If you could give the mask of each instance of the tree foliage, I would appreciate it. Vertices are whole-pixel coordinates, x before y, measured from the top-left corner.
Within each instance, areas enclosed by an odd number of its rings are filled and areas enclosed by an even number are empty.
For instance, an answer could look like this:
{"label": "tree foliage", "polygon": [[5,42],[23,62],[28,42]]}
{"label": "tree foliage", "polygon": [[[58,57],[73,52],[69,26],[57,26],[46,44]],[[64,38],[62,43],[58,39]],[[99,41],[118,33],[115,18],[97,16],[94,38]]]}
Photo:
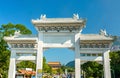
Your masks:
{"label": "tree foliage", "polygon": [[35,70],[36,70],[36,64],[30,61],[23,61],[19,63],[18,62],[17,67],[18,69],[27,68],[31,68]]}
{"label": "tree foliage", "polygon": [[46,58],[44,56],[43,58],[43,72],[46,73],[52,73],[52,69],[46,62]]}
{"label": "tree foliage", "polygon": [[6,36],[14,35],[14,32],[17,30],[19,30],[21,34],[32,34],[32,32],[23,25],[21,24],[15,24],[10,23],[6,24],[2,24],[2,25],[0,29],[1,33],[2,31],[5,37]]}
{"label": "tree foliage", "polygon": [[[110,60],[111,64],[110,62],[111,66],[112,71],[111,71],[113,76],[114,76],[115,74],[115,78],[120,78],[120,51],[116,51],[118,52],[110,52],[110,56],[111,62]],[[114,78],[114,77],[113,77],[113,78]]]}
{"label": "tree foliage", "polygon": [[6,24],[2,24],[0,27],[0,77],[2,74],[2,78],[7,78],[7,75],[9,66],[10,52],[8,48],[7,44],[4,40],[3,37],[6,36],[14,35],[14,33],[16,30],[20,30],[20,33],[23,34],[31,34],[32,32],[23,25],[21,24],[15,24],[10,23]]}
{"label": "tree foliage", "polygon": [[60,69],[57,69],[57,72],[58,74],[62,74],[63,72],[62,68],[58,68]]}
{"label": "tree foliage", "polygon": [[74,67],[71,67],[62,65],[61,67],[62,71],[65,71],[67,69],[68,72],[74,72],[75,68],[74,70]]}
{"label": "tree foliage", "polygon": [[0,42],[0,73],[2,76],[2,78],[7,78],[7,75],[9,66],[9,62],[10,52],[5,45],[6,45],[6,42],[2,39]]}
{"label": "tree foliage", "polygon": [[102,77],[103,67],[102,65],[96,62],[89,61],[85,63],[81,66],[83,71],[85,72],[87,78],[92,77],[97,78],[97,77],[101,78]]}

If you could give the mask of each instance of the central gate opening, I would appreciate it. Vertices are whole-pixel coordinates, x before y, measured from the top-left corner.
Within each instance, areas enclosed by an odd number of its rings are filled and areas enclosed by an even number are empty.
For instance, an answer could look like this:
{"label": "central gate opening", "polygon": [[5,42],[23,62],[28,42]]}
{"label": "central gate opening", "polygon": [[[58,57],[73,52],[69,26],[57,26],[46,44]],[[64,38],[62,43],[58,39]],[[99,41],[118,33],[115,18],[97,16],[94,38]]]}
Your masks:
{"label": "central gate opening", "polygon": [[[71,76],[74,76],[74,70],[75,72],[74,66],[74,62],[73,62],[75,58],[75,54],[73,50],[72,49],[64,48],[52,48],[45,50],[43,54],[45,59],[46,59],[46,64],[51,67],[51,71],[46,73],[44,72],[43,77],[44,76],[49,76],[49,75],[53,77],[58,77],[56,76],[62,77],[66,77],[71,74]],[[43,71],[44,71],[44,67],[43,66]]]}

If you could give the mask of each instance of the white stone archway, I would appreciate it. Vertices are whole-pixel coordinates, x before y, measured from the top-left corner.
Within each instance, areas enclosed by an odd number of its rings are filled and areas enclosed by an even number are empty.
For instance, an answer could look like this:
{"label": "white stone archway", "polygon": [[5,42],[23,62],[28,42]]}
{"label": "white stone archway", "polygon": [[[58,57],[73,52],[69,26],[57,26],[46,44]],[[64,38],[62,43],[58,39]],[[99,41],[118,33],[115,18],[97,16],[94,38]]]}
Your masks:
{"label": "white stone archway", "polygon": [[[106,34],[106,32],[107,31],[101,30],[99,34],[82,34],[82,30],[85,26],[86,24],[86,20],[81,18],[79,18],[78,14],[74,14],[73,17],[74,18],[46,18],[46,15],[41,15],[40,19],[34,20],[32,20],[33,25],[34,25],[38,32],[38,35],[32,36],[34,35],[20,35],[19,32],[15,32],[17,33],[13,36],[4,38],[7,42],[11,50],[11,56],[10,61],[9,74],[8,78],[15,78],[16,70],[16,61],[23,60],[32,60],[36,62],[36,78],[42,78],[42,77],[43,51],[44,49],[53,48],[69,48],[74,50],[75,54],[75,78],[81,78],[81,68],[80,66],[82,62],[91,60],[98,61],[103,61],[104,65],[104,78],[111,78],[110,68],[109,59],[109,53],[113,39]],[[33,54],[33,53],[37,55],[36,56],[32,56],[29,54]],[[25,53],[29,55],[28,56],[24,56]],[[18,54],[21,54],[21,56],[18,56]]]}

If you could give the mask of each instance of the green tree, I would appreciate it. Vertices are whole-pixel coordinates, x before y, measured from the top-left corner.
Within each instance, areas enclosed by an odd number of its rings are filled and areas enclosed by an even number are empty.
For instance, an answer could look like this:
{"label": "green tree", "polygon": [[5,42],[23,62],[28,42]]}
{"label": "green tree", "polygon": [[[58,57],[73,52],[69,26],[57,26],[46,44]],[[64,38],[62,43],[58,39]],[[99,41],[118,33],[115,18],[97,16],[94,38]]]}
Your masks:
{"label": "green tree", "polygon": [[6,36],[14,35],[14,32],[17,30],[19,30],[21,34],[32,34],[32,32],[23,25],[21,24],[15,24],[10,23],[6,24],[2,24],[2,25],[0,29],[1,33],[2,31],[5,37]]}
{"label": "green tree", "polygon": [[[114,76],[115,74],[115,78],[120,78],[120,51],[116,51],[118,52],[110,52],[110,57],[111,61],[110,62],[113,76]],[[114,78],[114,77],[113,77],[113,78]]]}
{"label": "green tree", "polygon": [[10,51],[6,48],[8,47],[4,45],[7,43],[2,39],[0,43],[0,73],[2,76],[2,78],[7,78],[7,76],[9,64]]}
{"label": "green tree", "polygon": [[46,59],[47,58],[43,57],[43,72],[46,73],[50,73],[51,75],[52,72],[52,68],[46,63]]}
{"label": "green tree", "polygon": [[0,27],[0,75],[2,75],[2,78],[7,78],[7,76],[9,65],[10,52],[6,42],[4,41],[3,37],[6,36],[14,35],[14,33],[16,30],[20,30],[20,33],[23,34],[32,34],[32,32],[23,25],[21,24],[15,24],[9,23],[7,24],[2,24]]}
{"label": "green tree", "polygon": [[60,74],[64,73],[63,72],[62,68],[58,68],[60,69],[57,69],[57,72]]}
{"label": "green tree", "polygon": [[63,65],[61,67],[62,71],[65,71],[67,69],[68,72],[74,72],[75,68],[74,70],[74,67],[71,67]]}
{"label": "green tree", "polygon": [[87,74],[86,75],[87,78],[92,77],[97,78],[97,77],[101,78],[102,77],[103,67],[102,65],[96,62],[89,61],[85,63],[81,66],[83,71]]}
{"label": "green tree", "polygon": [[36,64],[30,61],[23,61],[17,64],[17,66],[18,70],[24,68],[31,68],[35,70],[36,70]]}
{"label": "green tree", "polygon": [[16,24],[15,26],[16,30],[20,30],[20,33],[23,34],[32,34],[32,32],[23,25],[21,24]]}

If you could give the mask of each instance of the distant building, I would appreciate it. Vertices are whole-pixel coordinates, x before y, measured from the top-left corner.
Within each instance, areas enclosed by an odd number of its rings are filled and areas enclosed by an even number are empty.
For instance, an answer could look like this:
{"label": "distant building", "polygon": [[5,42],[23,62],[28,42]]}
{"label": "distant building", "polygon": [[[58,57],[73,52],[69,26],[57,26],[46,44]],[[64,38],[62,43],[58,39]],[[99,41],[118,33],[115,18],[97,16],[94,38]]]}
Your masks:
{"label": "distant building", "polygon": [[35,76],[36,72],[37,71],[34,71],[30,68],[25,68],[27,69],[22,69],[18,70],[17,74],[16,72],[16,77],[14,78],[32,78],[30,77]]}
{"label": "distant building", "polygon": [[61,68],[61,66],[60,62],[48,62],[48,65],[52,67],[52,70],[56,70],[60,68]]}

